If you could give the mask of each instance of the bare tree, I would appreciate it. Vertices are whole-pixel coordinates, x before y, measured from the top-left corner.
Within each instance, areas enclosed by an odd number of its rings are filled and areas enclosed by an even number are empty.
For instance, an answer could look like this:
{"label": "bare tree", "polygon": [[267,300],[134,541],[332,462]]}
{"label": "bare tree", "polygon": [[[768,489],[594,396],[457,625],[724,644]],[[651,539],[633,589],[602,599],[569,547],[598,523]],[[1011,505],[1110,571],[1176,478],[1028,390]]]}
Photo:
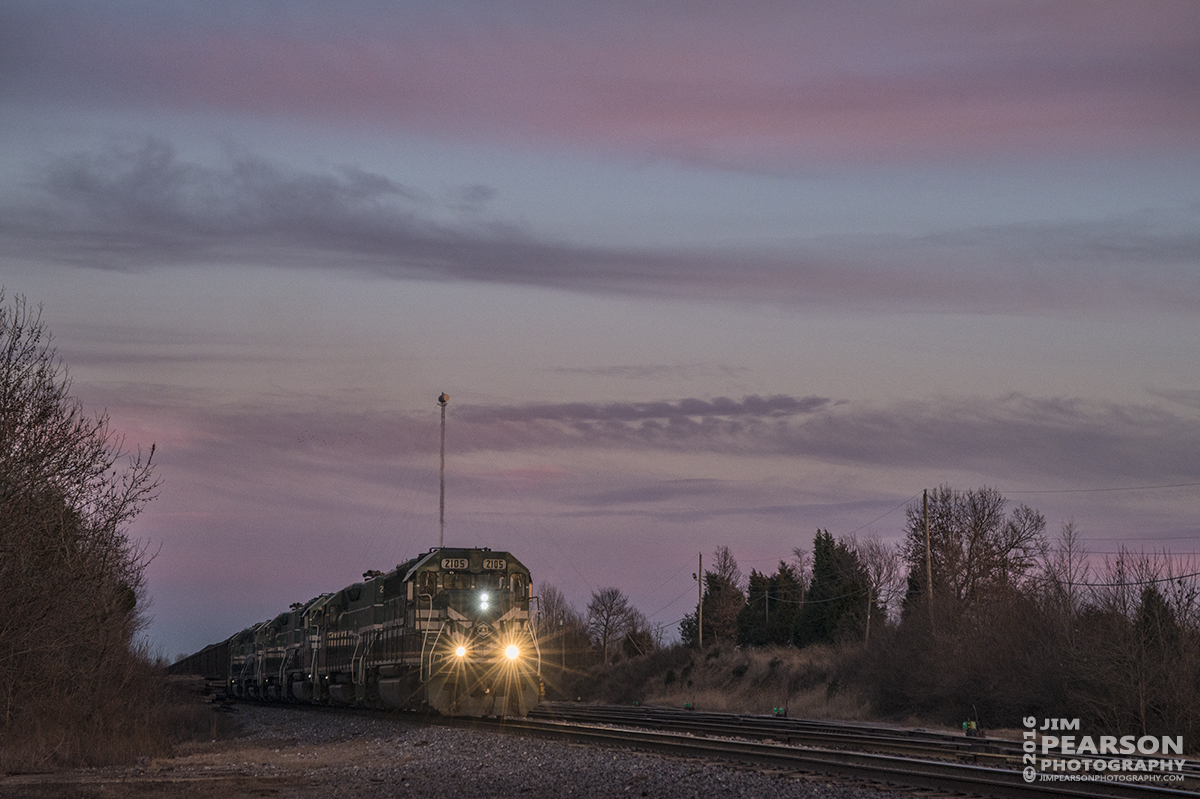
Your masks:
{"label": "bare tree", "polygon": [[872,607],[877,603],[890,612],[898,603],[903,596],[905,588],[905,579],[902,554],[899,547],[889,545],[872,534],[860,542],[852,536],[848,542],[849,548],[855,551],[866,575],[869,591],[865,600],[866,618],[864,642],[869,643],[873,620],[876,625],[885,623],[886,619],[872,619]]}
{"label": "bare tree", "polygon": [[1061,523],[1060,534],[1054,545],[1046,550],[1043,571],[1045,579],[1045,594],[1064,625],[1064,632],[1070,642],[1075,620],[1081,611],[1085,597],[1086,586],[1091,573],[1087,550],[1083,543],[1072,519]]}
{"label": "bare tree", "polygon": [[539,616],[537,624],[539,638],[569,623],[577,620],[581,617],[563,593],[555,585],[543,581],[538,588],[538,602]]}
{"label": "bare tree", "polygon": [[628,628],[622,639],[622,648],[626,657],[646,656],[661,647],[661,630],[653,626],[640,610],[633,609],[630,614]]}
{"label": "bare tree", "polygon": [[565,671],[569,665],[573,667],[582,665],[581,661],[585,659],[590,645],[587,621],[558,588],[547,582],[543,582],[538,589],[539,614],[536,627],[539,642],[546,665],[560,668]]}
{"label": "bare tree", "polygon": [[1185,737],[1200,732],[1200,631],[1194,625],[1194,609],[1200,596],[1194,564],[1161,554],[1134,553],[1122,546],[1118,554],[1107,559],[1097,581],[1086,586],[1083,618],[1086,623],[1077,626],[1073,680],[1068,687],[1072,703],[1109,730],[1137,730],[1144,734],[1185,733]]}
{"label": "bare tree", "polygon": [[0,751],[8,755],[17,729],[21,746],[36,746],[39,739],[52,739],[56,756],[77,761],[95,748],[99,726],[88,733],[75,720],[95,715],[127,698],[122,694],[141,654],[132,639],[142,620],[138,612],[148,560],[144,545],[127,537],[126,526],[155,494],[157,482],[152,470],[153,446],[148,455],[125,453],[121,438],[110,432],[106,415],[86,416],[80,401],[70,395],[71,383],[37,311],[30,310],[21,296],[8,307],[0,288],[0,607],[0,675],[36,677],[37,691],[29,691],[27,681],[7,678],[2,685],[3,721]]}
{"label": "bare tree", "polygon": [[714,569],[705,571],[705,588],[703,600],[703,622],[705,637],[714,642],[736,639],[738,631],[738,616],[745,604],[744,580],[740,569],[728,546],[718,546],[714,553]]}
{"label": "bare tree", "polygon": [[714,566],[711,571],[722,581],[744,593],[745,589],[745,579],[729,547],[721,544],[714,552]]}
{"label": "bare tree", "polygon": [[813,556],[808,550],[801,546],[797,546],[792,549],[794,573],[802,593],[806,592],[810,586],[813,561]]}
{"label": "bare tree", "polygon": [[628,597],[617,587],[606,587],[593,592],[592,598],[587,607],[588,625],[593,637],[603,654],[604,662],[609,663],[610,646],[620,641],[629,629],[635,610],[629,603]]}
{"label": "bare tree", "polygon": [[[1039,512],[1023,504],[1017,506],[1009,516],[1005,512],[1007,501],[997,490],[988,487],[962,492],[943,486],[928,494],[928,524],[935,596],[939,595],[955,607],[966,608],[983,599],[1022,585],[1038,564],[1045,549],[1045,519]],[[926,558],[925,518],[922,503],[907,506],[907,534],[904,549],[911,575],[924,575]],[[914,586],[921,581],[909,580]]]}

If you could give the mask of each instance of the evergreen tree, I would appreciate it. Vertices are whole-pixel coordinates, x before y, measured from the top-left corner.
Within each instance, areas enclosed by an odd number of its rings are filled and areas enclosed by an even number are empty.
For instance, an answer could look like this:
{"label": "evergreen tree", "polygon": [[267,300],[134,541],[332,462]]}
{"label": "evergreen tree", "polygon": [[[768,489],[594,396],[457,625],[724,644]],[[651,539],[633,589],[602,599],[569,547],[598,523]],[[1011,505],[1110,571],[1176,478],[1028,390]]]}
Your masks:
{"label": "evergreen tree", "polygon": [[740,646],[761,646],[766,644],[768,639],[767,628],[769,615],[770,577],[752,568],[748,581],[747,602],[738,615],[738,641]]}
{"label": "evergreen tree", "polygon": [[776,574],[768,575],[752,570],[750,578],[747,603],[738,615],[738,641],[742,646],[787,645],[792,643],[803,597],[800,581],[793,567],[781,561]]}
{"label": "evergreen tree", "polygon": [[813,643],[830,642],[848,637],[861,635],[865,622],[866,609],[865,600],[871,592],[869,579],[855,552],[843,542],[835,541],[829,531],[818,529],[814,542],[812,580],[802,606],[793,640],[799,647]]}
{"label": "evergreen tree", "polygon": [[703,617],[705,640],[715,643],[737,639],[737,615],[745,605],[745,596],[741,589],[728,577],[705,570],[705,581],[704,612]]}

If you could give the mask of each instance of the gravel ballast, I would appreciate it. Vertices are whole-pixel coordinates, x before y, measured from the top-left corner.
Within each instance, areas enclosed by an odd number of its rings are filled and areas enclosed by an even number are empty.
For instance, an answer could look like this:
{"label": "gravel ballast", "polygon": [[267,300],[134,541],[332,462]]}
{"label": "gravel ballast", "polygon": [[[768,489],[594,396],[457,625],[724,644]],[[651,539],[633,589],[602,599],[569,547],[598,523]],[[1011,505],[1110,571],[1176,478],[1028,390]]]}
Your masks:
{"label": "gravel ballast", "polygon": [[80,799],[121,796],[161,799],[181,797],[337,797],[343,799],[386,797],[466,798],[515,797],[656,797],[662,799],[702,797],[802,797],[816,799],[895,799],[912,793],[879,789],[867,783],[669,758],[626,750],[590,747],[489,732],[426,726],[380,718],[240,704],[234,710],[244,734],[235,740],[194,745],[175,758],[154,761],[136,768],[83,770],[63,774],[0,778],[0,796],[29,797],[71,796]]}

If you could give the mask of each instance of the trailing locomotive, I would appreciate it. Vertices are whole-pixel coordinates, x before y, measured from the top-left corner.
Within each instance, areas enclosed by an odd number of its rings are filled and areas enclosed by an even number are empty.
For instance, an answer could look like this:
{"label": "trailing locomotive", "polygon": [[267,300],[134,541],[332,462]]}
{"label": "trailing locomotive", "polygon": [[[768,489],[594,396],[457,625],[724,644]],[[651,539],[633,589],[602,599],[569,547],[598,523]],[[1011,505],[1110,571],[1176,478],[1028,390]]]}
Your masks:
{"label": "trailing locomotive", "polygon": [[312,599],[175,664],[171,671],[187,673],[226,665],[224,676],[231,696],[257,700],[435,710],[445,715],[523,715],[538,701],[540,690],[540,655],[530,613],[532,586],[528,570],[508,552],[438,547],[387,572],[367,571],[362,582]]}

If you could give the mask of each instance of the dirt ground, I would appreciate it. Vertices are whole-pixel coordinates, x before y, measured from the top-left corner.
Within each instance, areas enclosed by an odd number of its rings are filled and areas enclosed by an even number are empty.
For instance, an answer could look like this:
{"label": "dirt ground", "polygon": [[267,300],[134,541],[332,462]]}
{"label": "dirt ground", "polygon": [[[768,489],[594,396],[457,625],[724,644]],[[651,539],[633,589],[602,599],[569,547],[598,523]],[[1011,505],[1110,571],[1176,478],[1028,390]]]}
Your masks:
{"label": "dirt ground", "polygon": [[61,770],[37,774],[0,775],[0,799],[111,799],[130,797],[141,799],[240,799],[252,797],[362,797],[406,795],[403,767],[420,756],[429,736],[416,726],[385,728],[391,745],[385,747],[377,730],[372,735],[345,729],[345,720],[317,718],[315,725],[307,717],[276,713],[283,722],[269,716],[270,711],[242,708],[237,714],[237,733],[224,739],[181,744],[174,757],[145,760],[134,766]]}
{"label": "dirt ground", "polygon": [[359,741],[316,745],[284,740],[248,741],[236,740],[190,745],[176,758],[156,760],[133,767],[71,770],[46,774],[16,775],[0,778],[0,797],[15,799],[105,799],[121,797],[139,797],[143,799],[235,799],[276,796],[299,797],[323,797],[332,795],[346,781],[340,772],[369,760],[366,743]]}

